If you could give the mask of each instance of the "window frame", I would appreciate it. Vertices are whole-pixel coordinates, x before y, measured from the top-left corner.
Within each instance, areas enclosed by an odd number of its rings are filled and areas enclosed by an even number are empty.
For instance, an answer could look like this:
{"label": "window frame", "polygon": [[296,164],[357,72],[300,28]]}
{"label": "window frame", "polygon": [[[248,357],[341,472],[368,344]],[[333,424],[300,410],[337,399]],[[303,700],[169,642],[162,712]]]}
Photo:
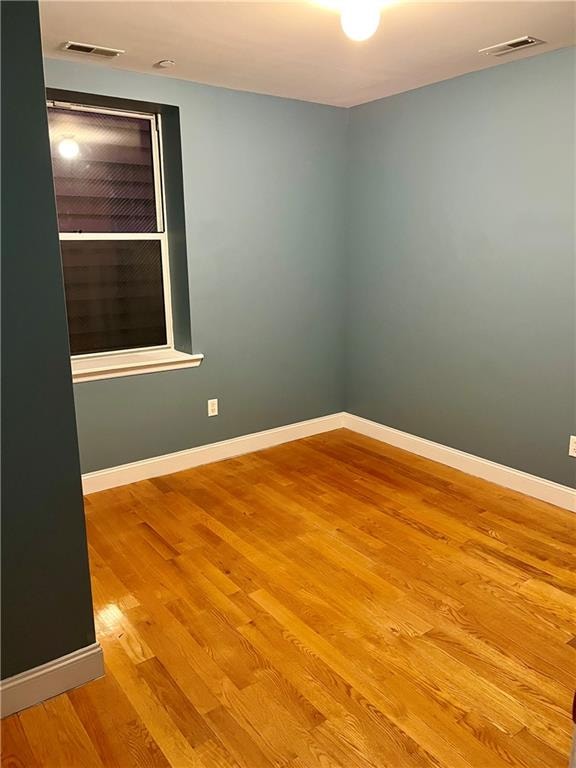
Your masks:
{"label": "window frame", "polygon": [[71,355],[72,361],[98,358],[142,351],[174,349],[174,338],[172,312],[172,299],[170,273],[170,258],[167,235],[167,221],[165,199],[164,170],[162,152],[161,115],[157,113],[136,112],[128,110],[111,109],[55,100],[47,100],[47,108],[67,109],[73,112],[81,112],[103,114],[147,120],[150,124],[152,166],[154,185],[157,232],[84,232],[80,233],[59,231],[59,241],[102,241],[135,240],[158,241],[160,245],[165,326],[166,330],[166,344],[132,348],[127,348]]}
{"label": "window frame", "polygon": [[104,241],[135,240],[158,241],[160,245],[162,268],[162,280],[166,334],[166,344],[70,355],[73,378],[76,382],[199,366],[205,356],[182,351],[176,348],[173,312],[173,295],[171,281],[171,269],[164,158],[163,149],[162,116],[159,111],[140,111],[128,108],[102,106],[97,104],[74,102],[48,96],[46,103],[47,108],[67,109],[75,111],[131,117],[149,120],[151,130],[151,144],[156,212],[157,232],[59,232],[59,241]]}

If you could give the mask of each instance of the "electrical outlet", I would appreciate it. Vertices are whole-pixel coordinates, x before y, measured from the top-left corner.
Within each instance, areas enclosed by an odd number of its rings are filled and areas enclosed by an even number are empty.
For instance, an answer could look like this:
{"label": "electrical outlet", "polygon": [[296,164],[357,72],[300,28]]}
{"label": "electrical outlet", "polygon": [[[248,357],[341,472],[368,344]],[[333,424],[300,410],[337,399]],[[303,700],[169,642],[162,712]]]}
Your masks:
{"label": "electrical outlet", "polygon": [[574,457],[576,458],[576,436],[572,435],[571,437],[570,435],[569,446],[569,456]]}
{"label": "electrical outlet", "polygon": [[218,399],[209,399],[208,402],[208,416],[210,417],[219,415],[218,414]]}

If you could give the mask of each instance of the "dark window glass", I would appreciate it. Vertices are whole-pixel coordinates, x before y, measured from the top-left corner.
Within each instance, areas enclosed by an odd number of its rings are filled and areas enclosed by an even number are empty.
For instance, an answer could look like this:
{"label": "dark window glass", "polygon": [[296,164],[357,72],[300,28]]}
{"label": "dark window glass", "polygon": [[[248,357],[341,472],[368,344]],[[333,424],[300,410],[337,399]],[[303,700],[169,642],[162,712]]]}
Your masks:
{"label": "dark window glass", "polygon": [[53,107],[48,108],[51,150],[60,232],[94,233],[134,232],[141,233],[158,231],[152,147],[153,124],[149,119]]}
{"label": "dark window glass", "polygon": [[161,246],[159,240],[77,241],[63,240],[61,244],[71,349],[72,355],[164,345],[167,341],[162,274]]}

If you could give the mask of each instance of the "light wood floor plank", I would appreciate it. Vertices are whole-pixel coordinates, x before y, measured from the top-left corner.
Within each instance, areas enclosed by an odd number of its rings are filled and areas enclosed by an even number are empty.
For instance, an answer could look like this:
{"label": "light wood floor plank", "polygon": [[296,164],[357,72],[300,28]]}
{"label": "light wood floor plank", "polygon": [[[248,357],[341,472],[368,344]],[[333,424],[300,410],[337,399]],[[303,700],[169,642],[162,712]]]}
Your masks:
{"label": "light wood floor plank", "polygon": [[576,647],[575,518],[569,513],[343,429],[245,456],[89,496],[86,509],[97,632],[105,654],[107,677],[3,721],[2,768],[185,768],[565,768],[572,730],[570,710]]}

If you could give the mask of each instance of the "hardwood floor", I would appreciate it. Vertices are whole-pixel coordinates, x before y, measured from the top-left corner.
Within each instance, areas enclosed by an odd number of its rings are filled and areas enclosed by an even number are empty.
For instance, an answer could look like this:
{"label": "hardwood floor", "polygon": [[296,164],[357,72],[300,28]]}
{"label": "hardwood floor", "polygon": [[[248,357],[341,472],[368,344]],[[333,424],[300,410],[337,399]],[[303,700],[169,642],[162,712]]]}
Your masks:
{"label": "hardwood floor", "polygon": [[570,744],[575,640],[574,515],[342,429],[254,454],[89,496],[86,506],[97,629],[107,665],[106,677],[3,721],[3,766],[62,768],[151,766],[340,768],[566,768]]}

